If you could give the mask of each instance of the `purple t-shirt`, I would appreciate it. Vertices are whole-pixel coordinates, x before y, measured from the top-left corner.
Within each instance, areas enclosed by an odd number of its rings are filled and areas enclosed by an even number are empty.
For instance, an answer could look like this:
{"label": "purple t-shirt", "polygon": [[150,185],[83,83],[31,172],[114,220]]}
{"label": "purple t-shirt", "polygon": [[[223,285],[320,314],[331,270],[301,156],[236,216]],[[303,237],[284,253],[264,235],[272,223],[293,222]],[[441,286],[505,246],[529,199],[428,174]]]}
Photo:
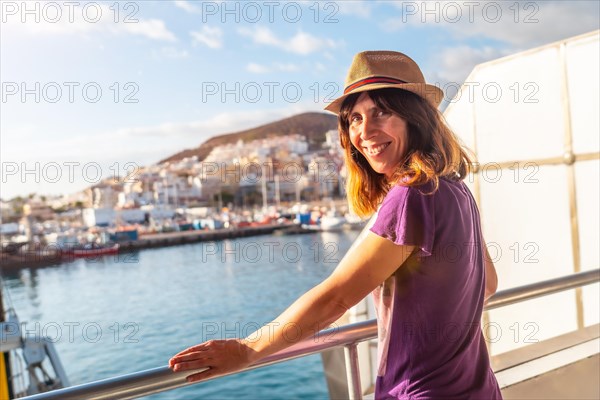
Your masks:
{"label": "purple t-shirt", "polygon": [[380,399],[501,399],[500,391],[491,367],[480,325],[484,300],[485,270],[479,212],[470,191],[462,181],[456,182],[440,178],[438,191],[431,195],[432,184],[416,187],[396,186],[391,189],[383,201],[371,231],[400,245],[414,245],[416,249],[405,263],[389,278],[373,292],[378,318],[379,342],[379,364],[375,398]]}

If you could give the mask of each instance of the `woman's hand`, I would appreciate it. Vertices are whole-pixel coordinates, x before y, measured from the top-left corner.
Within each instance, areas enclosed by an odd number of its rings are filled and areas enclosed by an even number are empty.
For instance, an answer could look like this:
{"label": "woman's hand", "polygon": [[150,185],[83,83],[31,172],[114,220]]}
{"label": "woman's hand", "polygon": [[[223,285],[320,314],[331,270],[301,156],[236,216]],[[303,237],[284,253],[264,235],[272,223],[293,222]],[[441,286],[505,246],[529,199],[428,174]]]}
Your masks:
{"label": "woman's hand", "polygon": [[207,370],[190,375],[186,378],[188,382],[192,382],[216,376],[238,371],[250,365],[252,361],[251,356],[253,353],[252,349],[242,340],[238,339],[229,339],[227,340],[211,340],[191,347],[178,353],[169,360],[169,366],[174,372],[178,372],[208,368]]}

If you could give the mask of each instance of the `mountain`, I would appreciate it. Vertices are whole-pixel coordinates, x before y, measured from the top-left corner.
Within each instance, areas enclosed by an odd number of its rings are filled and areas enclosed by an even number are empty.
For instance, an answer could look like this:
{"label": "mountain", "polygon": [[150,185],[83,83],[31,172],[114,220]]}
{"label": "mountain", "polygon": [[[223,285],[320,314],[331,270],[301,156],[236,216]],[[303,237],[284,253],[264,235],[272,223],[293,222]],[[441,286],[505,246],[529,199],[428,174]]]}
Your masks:
{"label": "mountain", "polygon": [[187,157],[197,156],[199,161],[204,160],[215,146],[231,143],[235,143],[240,139],[246,142],[261,138],[283,136],[293,134],[300,134],[306,136],[310,146],[318,146],[325,141],[325,133],[330,130],[337,130],[337,117],[331,114],[312,112],[297,115],[253,128],[238,132],[220,135],[212,138],[203,143],[197,148],[183,150],[160,161],[159,164],[166,162],[172,162],[180,160]]}

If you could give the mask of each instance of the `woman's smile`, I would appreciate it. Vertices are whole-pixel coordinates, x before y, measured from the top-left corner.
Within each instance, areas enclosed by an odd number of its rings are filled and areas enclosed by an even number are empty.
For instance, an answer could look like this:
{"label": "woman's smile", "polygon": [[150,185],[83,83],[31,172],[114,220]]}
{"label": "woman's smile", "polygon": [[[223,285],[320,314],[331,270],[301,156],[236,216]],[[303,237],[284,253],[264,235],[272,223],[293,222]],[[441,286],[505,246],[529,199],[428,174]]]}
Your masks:
{"label": "woman's smile", "polygon": [[362,147],[369,156],[374,157],[379,155],[388,147],[391,142],[388,142],[383,144],[366,147]]}

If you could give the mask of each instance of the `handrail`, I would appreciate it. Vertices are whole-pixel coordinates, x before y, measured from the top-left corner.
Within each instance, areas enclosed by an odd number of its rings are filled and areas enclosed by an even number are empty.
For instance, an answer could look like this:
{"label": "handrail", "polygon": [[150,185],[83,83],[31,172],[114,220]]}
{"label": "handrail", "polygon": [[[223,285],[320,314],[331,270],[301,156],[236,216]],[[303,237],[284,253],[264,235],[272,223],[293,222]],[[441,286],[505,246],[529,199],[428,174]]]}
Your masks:
{"label": "handrail", "polygon": [[514,304],[523,301],[575,288],[600,281],[600,268],[594,270],[586,271],[539,282],[505,290],[497,293],[490,298],[485,306],[485,310],[489,310]]}
{"label": "handrail", "polygon": [[[185,378],[191,371],[174,373],[166,366],[164,366],[120,376],[30,396],[22,398],[28,400],[45,400],[58,399],[62,400],[97,399],[130,399],[194,384],[186,382]],[[352,347],[362,341],[376,338],[377,334],[376,320],[369,320],[321,331],[311,339],[305,340],[262,360],[243,370],[245,371],[310,355],[341,346]],[[499,292],[490,298],[484,309],[488,310],[594,283],[600,281],[600,269],[570,275],[506,290]]]}

